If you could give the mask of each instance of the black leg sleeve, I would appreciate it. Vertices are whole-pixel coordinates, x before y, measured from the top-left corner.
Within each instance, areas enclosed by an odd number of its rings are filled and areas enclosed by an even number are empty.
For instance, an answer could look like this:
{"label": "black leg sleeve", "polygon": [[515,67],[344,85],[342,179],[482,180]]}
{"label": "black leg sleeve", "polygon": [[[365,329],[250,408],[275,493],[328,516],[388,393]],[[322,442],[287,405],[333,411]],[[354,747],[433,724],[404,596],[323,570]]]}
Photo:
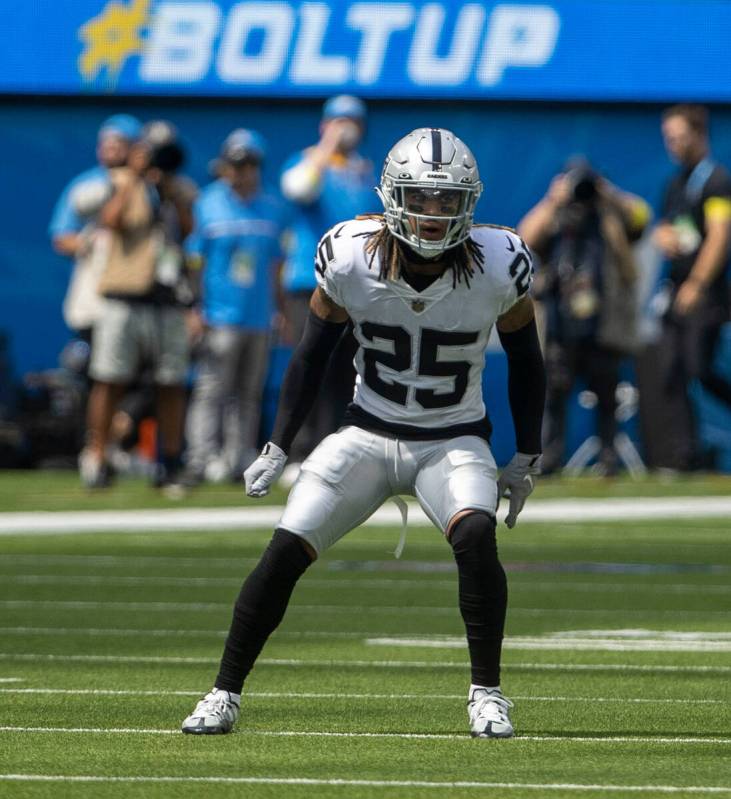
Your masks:
{"label": "black leg sleeve", "polygon": [[299,537],[285,530],[278,528],[259,562],[244,583],[234,607],[233,618],[225,645],[215,686],[234,693],[241,693],[242,686],[266,641],[282,620],[295,584],[312,562]]}
{"label": "black leg sleeve", "polygon": [[507,582],[505,573],[498,558],[494,518],[484,513],[475,512],[459,520],[452,531],[450,541],[458,568],[460,609],[465,625],[471,664],[472,684],[497,687],[500,683],[500,660],[507,604]]}

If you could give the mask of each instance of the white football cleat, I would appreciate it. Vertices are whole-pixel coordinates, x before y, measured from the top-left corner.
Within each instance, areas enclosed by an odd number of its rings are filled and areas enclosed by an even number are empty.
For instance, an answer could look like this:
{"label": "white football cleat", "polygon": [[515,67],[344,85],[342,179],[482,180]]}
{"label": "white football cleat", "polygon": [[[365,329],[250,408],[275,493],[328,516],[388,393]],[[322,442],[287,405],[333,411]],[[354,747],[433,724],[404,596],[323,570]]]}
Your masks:
{"label": "white football cleat", "polygon": [[230,732],[238,718],[239,712],[239,705],[228,691],[214,688],[198,702],[193,712],[182,722],[181,729],[183,733],[196,734],[225,734]]}
{"label": "white football cleat", "polygon": [[513,736],[514,730],[507,711],[513,707],[513,703],[503,695],[499,689],[490,691],[483,688],[473,688],[470,693],[467,706],[471,729],[471,737],[496,738],[507,738]]}

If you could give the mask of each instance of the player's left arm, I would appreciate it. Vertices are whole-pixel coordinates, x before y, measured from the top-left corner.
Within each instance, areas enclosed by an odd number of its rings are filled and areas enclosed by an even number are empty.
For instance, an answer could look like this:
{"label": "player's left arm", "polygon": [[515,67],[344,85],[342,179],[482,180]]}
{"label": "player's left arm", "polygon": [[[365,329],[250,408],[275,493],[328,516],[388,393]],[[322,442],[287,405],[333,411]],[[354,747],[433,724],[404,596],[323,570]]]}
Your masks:
{"label": "player's left arm", "polygon": [[508,360],[508,395],[516,436],[516,454],[503,471],[498,482],[498,497],[510,495],[510,505],[506,523],[509,528],[513,527],[526,499],[533,489],[532,476],[540,473],[540,460],[542,449],[541,434],[546,388],[546,373],[535,320],[533,302],[529,295],[525,295],[497,320],[497,331]]}

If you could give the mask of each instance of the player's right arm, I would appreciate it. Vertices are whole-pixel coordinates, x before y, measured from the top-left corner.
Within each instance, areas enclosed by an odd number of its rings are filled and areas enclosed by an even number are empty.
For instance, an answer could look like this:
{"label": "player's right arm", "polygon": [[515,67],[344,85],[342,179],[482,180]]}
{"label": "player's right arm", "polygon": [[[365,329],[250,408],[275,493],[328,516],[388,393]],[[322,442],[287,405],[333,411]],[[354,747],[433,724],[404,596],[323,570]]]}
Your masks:
{"label": "player's right arm", "polygon": [[332,353],[345,329],[348,318],[347,312],[330,298],[323,288],[319,286],[313,292],[310,302],[310,309],[302,337],[293,354],[286,371],[281,389],[276,419],[270,441],[265,445],[260,456],[245,472],[246,493],[250,496],[259,497],[267,494],[271,485],[279,478],[286,462],[289,449],[305,418],[313,405]]}

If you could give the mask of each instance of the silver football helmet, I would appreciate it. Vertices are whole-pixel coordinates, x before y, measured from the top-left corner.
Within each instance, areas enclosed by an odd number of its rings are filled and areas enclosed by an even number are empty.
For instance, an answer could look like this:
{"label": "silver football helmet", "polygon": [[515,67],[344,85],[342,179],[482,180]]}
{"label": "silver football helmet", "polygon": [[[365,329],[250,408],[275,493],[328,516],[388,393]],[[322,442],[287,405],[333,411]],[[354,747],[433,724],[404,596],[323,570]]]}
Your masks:
{"label": "silver football helmet", "polygon": [[[435,128],[419,128],[406,135],[393,146],[385,160],[380,182],[376,190],[384,206],[386,223],[391,233],[423,257],[431,259],[438,257],[445,249],[457,246],[469,237],[474,215],[474,209],[483,187],[475,159],[469,148],[449,130]],[[434,238],[434,223],[446,226],[442,237]]]}

